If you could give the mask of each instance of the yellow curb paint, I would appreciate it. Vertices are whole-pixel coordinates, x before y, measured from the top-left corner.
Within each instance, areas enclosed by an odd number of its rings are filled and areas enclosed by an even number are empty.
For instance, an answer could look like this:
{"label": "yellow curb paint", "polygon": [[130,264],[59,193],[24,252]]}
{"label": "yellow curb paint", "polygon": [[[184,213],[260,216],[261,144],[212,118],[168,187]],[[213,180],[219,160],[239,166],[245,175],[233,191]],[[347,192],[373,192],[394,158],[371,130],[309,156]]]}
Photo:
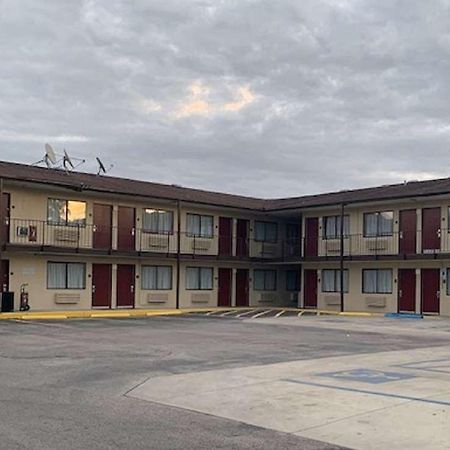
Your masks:
{"label": "yellow curb paint", "polygon": [[[0,320],[56,320],[71,319],[106,318],[123,318],[179,315],[191,313],[224,312],[232,310],[233,308],[219,307],[221,308],[192,308],[170,309],[153,310],[147,309],[125,310],[90,310],[68,311],[47,311],[0,313]],[[330,315],[354,317],[379,317],[385,315],[380,313],[354,312],[341,312],[330,310],[320,310],[297,308],[280,308],[270,308],[275,311],[289,311],[296,312],[300,318],[304,314]],[[235,311],[249,311],[259,309],[256,307],[247,307],[243,308],[236,308]]]}

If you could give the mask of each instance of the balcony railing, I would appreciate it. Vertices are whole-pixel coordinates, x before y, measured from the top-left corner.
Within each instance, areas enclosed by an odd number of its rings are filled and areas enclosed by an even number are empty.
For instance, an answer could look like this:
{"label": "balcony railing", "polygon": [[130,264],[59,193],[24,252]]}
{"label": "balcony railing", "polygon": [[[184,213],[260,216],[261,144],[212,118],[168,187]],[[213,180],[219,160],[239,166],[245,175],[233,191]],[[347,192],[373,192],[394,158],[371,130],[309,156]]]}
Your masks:
{"label": "balcony railing", "polygon": [[[9,219],[6,225],[2,245],[18,246],[22,248],[42,251],[51,248],[62,250],[135,253],[174,256],[178,254],[188,256],[198,256],[241,259],[259,259],[267,261],[296,261],[320,259],[339,259],[341,255],[341,239],[325,239],[321,237],[285,239],[268,242],[243,237],[227,235],[198,236],[183,231],[163,234],[153,233],[136,227],[121,228],[88,224],[71,226],[50,224],[45,221],[21,219]],[[414,232],[416,233],[395,232],[388,236],[365,236],[361,234],[352,234],[344,238],[343,253],[344,258],[367,258],[387,256],[402,258],[446,254],[450,254],[450,231],[445,229],[430,233]]]}
{"label": "balcony railing", "polygon": [[243,237],[228,235],[196,235],[185,231],[169,233],[153,233],[137,227],[114,227],[89,224],[67,225],[52,224],[45,221],[22,219],[8,219],[6,226],[7,230],[4,234],[8,238],[1,244],[12,246],[18,246],[25,249],[42,250],[55,249],[73,251],[86,251],[135,253],[156,254],[171,256],[181,255],[192,256],[206,256],[224,258],[247,259],[251,258],[278,259],[282,257],[284,249],[283,241],[279,240],[274,242],[261,242]]}
{"label": "balcony railing", "polygon": [[[354,234],[343,237],[343,255],[348,258],[369,257],[394,256],[404,258],[417,256],[446,254],[450,253],[450,235],[449,230],[440,230],[425,233],[420,230],[413,232],[394,232],[390,235],[376,236],[368,236],[361,234]],[[341,255],[341,238],[314,238],[302,238],[299,244],[302,254],[303,259],[325,258],[330,259],[339,258]]]}

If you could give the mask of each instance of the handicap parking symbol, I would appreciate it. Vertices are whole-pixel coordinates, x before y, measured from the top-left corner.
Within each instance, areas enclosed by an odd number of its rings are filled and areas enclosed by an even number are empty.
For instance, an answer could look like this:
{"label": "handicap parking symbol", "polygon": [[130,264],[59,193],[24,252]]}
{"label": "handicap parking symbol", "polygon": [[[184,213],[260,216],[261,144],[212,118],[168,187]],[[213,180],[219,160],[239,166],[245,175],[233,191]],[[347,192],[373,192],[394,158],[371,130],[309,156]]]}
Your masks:
{"label": "handicap parking symbol", "polygon": [[380,384],[390,382],[415,378],[413,375],[403,373],[386,371],[375,370],[363,368],[334,372],[331,372],[318,374],[318,376],[330,377],[330,378],[361,382],[372,384]]}

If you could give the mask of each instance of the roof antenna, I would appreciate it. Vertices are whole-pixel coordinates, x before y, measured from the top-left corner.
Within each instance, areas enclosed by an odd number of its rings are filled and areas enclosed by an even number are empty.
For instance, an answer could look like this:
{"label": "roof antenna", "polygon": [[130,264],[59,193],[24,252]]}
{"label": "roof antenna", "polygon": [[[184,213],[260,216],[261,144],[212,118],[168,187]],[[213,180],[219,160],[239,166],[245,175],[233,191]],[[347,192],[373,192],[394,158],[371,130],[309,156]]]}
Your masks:
{"label": "roof antenna", "polygon": [[70,166],[71,170],[75,168],[73,163],[70,157],[65,149],[62,151],[64,152],[63,161],[63,165],[66,171],[69,171],[68,166]]}
{"label": "roof antenna", "polygon": [[64,148],[63,154],[56,153],[52,146],[46,142],[45,147],[45,153],[44,157],[40,160],[32,164],[32,166],[36,166],[45,163],[46,167],[50,169],[63,169],[68,172],[77,168],[85,163],[85,159],[77,158],[70,157],[68,153]]}
{"label": "roof antenna", "polygon": [[105,174],[114,167],[113,166],[112,164],[111,164],[108,169],[108,171],[105,167],[103,163],[98,156],[97,158],[96,156],[96,160],[98,164],[98,170],[97,175]]}
{"label": "roof antenna", "polygon": [[47,168],[54,168],[59,162],[57,158],[56,154],[54,150],[50,144],[46,143],[45,146],[45,153],[44,157],[40,160],[32,164],[33,166],[38,165],[44,163],[46,164]]}

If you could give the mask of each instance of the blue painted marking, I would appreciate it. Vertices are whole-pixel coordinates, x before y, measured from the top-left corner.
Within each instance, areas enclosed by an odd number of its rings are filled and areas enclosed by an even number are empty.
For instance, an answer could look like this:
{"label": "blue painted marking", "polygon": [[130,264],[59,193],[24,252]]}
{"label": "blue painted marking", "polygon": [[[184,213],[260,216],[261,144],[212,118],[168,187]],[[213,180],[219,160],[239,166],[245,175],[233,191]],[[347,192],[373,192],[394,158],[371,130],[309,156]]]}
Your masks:
{"label": "blue painted marking", "polygon": [[446,357],[448,358],[443,358],[431,360],[426,360],[407,363],[395,365],[395,367],[400,367],[405,369],[423,371],[427,372],[442,373],[446,374],[450,373],[450,357]]}
{"label": "blue painted marking", "polygon": [[450,402],[435,400],[424,398],[408,396],[405,396],[397,394],[385,393],[353,388],[336,386],[332,386],[324,384],[290,379],[282,379],[282,381],[304,385],[329,389],[339,390],[348,392],[359,393],[378,396],[393,398],[397,399],[414,401],[450,407]]}
{"label": "blue painted marking", "polygon": [[384,316],[388,318],[392,318],[409,319],[422,319],[425,317],[421,314],[407,313],[386,313]]}
{"label": "blue painted marking", "polygon": [[346,380],[362,382],[373,384],[380,384],[389,382],[416,378],[412,375],[403,373],[374,370],[370,369],[358,368],[360,369],[354,369],[343,371],[323,373],[317,374],[318,376],[322,376]]}

